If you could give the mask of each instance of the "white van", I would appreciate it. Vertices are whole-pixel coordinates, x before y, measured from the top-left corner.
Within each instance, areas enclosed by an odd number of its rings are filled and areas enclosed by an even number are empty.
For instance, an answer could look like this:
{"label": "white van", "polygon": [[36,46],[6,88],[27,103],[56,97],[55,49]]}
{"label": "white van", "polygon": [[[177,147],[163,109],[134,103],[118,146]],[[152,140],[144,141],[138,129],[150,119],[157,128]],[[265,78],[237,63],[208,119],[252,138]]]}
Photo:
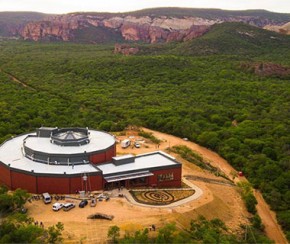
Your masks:
{"label": "white van", "polygon": [[57,202],[53,204],[52,208],[54,211],[58,211],[63,207],[63,203],[59,203]]}
{"label": "white van", "polygon": [[44,193],[42,194],[44,203],[46,204],[51,202],[51,195],[50,197],[49,193]]}
{"label": "white van", "polygon": [[121,141],[121,146],[122,148],[126,148],[130,146],[131,142],[129,139],[124,139],[126,140]]}

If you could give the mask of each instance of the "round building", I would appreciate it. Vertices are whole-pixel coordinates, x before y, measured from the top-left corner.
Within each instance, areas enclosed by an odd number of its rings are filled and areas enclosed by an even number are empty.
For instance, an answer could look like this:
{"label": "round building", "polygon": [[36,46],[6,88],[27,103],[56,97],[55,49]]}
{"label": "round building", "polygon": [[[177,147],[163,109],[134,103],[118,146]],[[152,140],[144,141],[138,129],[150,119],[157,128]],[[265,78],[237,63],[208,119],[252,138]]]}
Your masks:
{"label": "round building", "polygon": [[86,128],[59,128],[41,127],[34,132],[17,136],[6,141],[0,146],[0,184],[6,185],[9,189],[14,190],[18,188],[26,189],[29,193],[42,193],[47,192],[57,194],[68,194],[75,193],[79,191],[91,191],[107,189],[118,187],[181,187],[181,164],[171,156],[161,151],[137,155],[128,155],[116,156],[116,146],[115,137],[108,133]]}

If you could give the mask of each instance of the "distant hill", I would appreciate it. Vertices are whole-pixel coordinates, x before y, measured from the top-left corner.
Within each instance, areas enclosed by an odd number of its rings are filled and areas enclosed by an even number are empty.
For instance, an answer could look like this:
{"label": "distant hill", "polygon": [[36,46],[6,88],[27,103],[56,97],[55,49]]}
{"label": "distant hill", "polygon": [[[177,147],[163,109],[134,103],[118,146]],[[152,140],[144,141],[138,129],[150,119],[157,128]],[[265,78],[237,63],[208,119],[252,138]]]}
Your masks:
{"label": "distant hill", "polygon": [[231,11],[216,9],[165,8],[156,8],[154,9],[146,9],[138,11],[123,13],[73,13],[62,15],[52,15],[29,12],[0,12],[0,36],[13,37],[21,38],[25,40],[44,41],[64,41],[94,43],[131,42],[157,43],[177,41],[180,42],[191,40],[205,34],[213,25],[228,22],[241,22],[262,28],[274,26],[281,26],[290,22],[290,14],[275,13],[263,10]]}
{"label": "distant hill", "polygon": [[187,55],[212,54],[251,54],[267,52],[277,49],[289,48],[290,44],[290,36],[283,35],[262,29],[242,23],[223,23],[214,25],[207,33],[200,37],[184,43],[179,44],[172,52]]}
{"label": "distant hill", "polygon": [[266,19],[279,22],[290,22],[290,13],[280,13],[272,12],[264,10],[241,10],[235,11],[231,10],[213,9],[186,8],[180,8],[172,7],[170,8],[157,8],[145,9],[137,11],[124,13],[125,14],[134,16],[138,17],[143,16],[159,17],[161,16],[174,17],[178,17],[178,18],[186,16],[191,16],[209,19],[213,20],[218,18],[223,19],[241,17],[241,16],[246,18],[250,16],[254,16],[260,19]]}
{"label": "distant hill", "polygon": [[29,22],[39,21],[50,15],[36,12],[0,12],[0,36],[15,36],[19,35],[19,31]]}

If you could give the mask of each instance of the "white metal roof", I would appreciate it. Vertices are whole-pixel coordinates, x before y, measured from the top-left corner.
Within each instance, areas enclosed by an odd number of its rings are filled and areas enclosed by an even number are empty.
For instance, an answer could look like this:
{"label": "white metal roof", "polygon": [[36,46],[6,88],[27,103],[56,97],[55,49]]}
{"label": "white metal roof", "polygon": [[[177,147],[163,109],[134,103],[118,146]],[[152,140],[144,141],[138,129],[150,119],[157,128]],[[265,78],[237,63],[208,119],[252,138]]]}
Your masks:
{"label": "white metal roof", "polygon": [[120,165],[116,165],[111,163],[109,164],[104,164],[98,165],[98,167],[102,172],[103,170],[103,175],[113,174],[118,173],[122,173],[130,171],[141,170],[146,170],[152,168],[166,166],[174,165],[178,164],[175,160],[175,158],[161,151],[157,151],[151,153],[141,154],[137,156],[136,157],[134,162],[129,163]]}
{"label": "white metal roof", "polygon": [[154,174],[152,173],[147,170],[148,171],[139,171],[134,173],[120,174],[113,176],[104,177],[104,179],[108,182],[114,182],[122,180],[133,179],[149,176],[151,176]]}
{"label": "white metal roof", "polygon": [[123,155],[114,157],[111,157],[115,160],[120,160],[134,158],[136,157],[132,154],[127,154]]}
{"label": "white metal roof", "polygon": [[61,146],[50,142],[50,138],[38,137],[30,137],[26,139],[26,143],[25,145],[29,148],[33,149],[35,151],[42,152],[50,154],[74,154],[83,153],[86,151],[87,153],[106,149],[114,145],[115,141],[114,137],[107,133],[99,131],[91,130],[90,129],[90,133],[89,137],[90,143],[79,146]]}
{"label": "white metal roof", "polygon": [[[98,172],[99,170],[94,167],[90,164],[77,165],[71,166],[73,165],[55,165],[49,164],[51,165],[36,162],[29,159],[24,156],[22,146],[23,148],[23,140],[28,134],[16,137],[4,143],[0,148],[0,161],[6,164],[6,165],[10,164],[10,167],[19,169],[21,170],[30,171],[34,170],[35,173],[58,174],[62,174],[66,171],[66,174],[74,174],[86,172]],[[64,149],[67,147],[59,147]],[[49,138],[45,138],[48,140],[49,142]]]}
{"label": "white metal roof", "polygon": [[[104,176],[111,174],[120,174],[132,171],[150,170],[152,168],[174,165],[179,164],[179,163],[175,161],[175,158],[161,151],[153,152],[139,155],[135,157],[135,161],[120,165],[116,165],[113,163],[106,163],[97,165],[98,169],[90,164],[73,165],[59,165],[39,163],[29,159],[24,156],[23,145],[23,140],[29,135],[35,135],[33,134],[27,134],[19,136],[7,141],[0,146],[0,161],[11,167],[26,171],[34,171],[35,173],[52,174],[76,174],[87,172],[88,173],[102,171]],[[34,147],[34,149],[45,150],[50,153],[82,153],[85,149],[88,153],[91,150],[100,150],[100,149],[110,145],[115,142],[113,137],[106,133],[97,131],[90,131],[91,142],[87,145],[76,147],[64,147],[52,144],[50,142],[50,138],[35,138],[26,144]],[[124,159],[132,157],[132,155],[125,155],[120,157],[116,157],[116,159]]]}

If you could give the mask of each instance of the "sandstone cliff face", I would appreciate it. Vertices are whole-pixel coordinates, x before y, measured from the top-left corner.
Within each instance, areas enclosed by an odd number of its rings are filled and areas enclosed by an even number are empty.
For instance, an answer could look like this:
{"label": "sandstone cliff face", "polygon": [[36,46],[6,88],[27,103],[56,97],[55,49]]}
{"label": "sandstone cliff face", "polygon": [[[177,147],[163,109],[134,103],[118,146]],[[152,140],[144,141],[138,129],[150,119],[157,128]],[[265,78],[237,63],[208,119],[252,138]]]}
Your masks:
{"label": "sandstone cliff face", "polygon": [[20,31],[20,35],[25,39],[36,41],[46,39],[55,39],[65,41],[73,41],[78,38],[74,33],[75,30],[91,27],[99,27],[111,29],[120,33],[124,40],[129,41],[140,41],[148,43],[179,41],[187,41],[202,35],[207,32],[211,25],[224,22],[225,21],[243,22],[258,26],[264,26],[272,23],[263,18],[263,20],[253,17],[240,17],[218,18],[213,20],[203,18],[191,17],[176,18],[163,16],[159,17],[154,17],[144,16],[140,17],[128,16],[123,16],[107,17],[100,15],[78,14],[69,14],[50,17],[43,21],[33,22],[26,24],[24,28]]}
{"label": "sandstone cliff face", "polygon": [[267,25],[263,28],[265,29],[273,31],[284,34],[290,35],[290,22],[288,23],[287,23],[281,26],[275,25]]}
{"label": "sandstone cliff face", "polygon": [[157,18],[151,18],[147,16],[138,18],[131,16],[121,17],[103,18],[100,16],[75,15],[62,15],[53,17],[43,21],[28,23],[20,33],[23,38],[36,41],[46,39],[56,39],[66,41],[74,40],[73,30],[85,28],[90,26],[110,28],[120,32],[125,41],[141,41],[149,43],[163,42],[188,40],[204,34],[208,30],[209,26],[220,21],[211,21],[198,18],[193,18],[179,19],[175,18],[169,19],[165,17]]}

